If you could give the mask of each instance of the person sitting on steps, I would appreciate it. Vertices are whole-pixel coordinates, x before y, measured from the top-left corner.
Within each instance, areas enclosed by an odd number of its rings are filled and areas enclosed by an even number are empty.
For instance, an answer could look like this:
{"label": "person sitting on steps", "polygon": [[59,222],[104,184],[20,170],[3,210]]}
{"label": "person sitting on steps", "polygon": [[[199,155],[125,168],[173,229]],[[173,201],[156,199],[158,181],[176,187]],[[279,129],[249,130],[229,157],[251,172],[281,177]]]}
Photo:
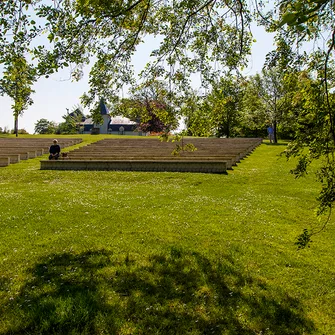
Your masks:
{"label": "person sitting on steps", "polygon": [[58,142],[55,138],[53,141],[53,143],[50,147],[49,152],[49,160],[58,160],[60,153],[61,149],[59,145],[58,146]]}

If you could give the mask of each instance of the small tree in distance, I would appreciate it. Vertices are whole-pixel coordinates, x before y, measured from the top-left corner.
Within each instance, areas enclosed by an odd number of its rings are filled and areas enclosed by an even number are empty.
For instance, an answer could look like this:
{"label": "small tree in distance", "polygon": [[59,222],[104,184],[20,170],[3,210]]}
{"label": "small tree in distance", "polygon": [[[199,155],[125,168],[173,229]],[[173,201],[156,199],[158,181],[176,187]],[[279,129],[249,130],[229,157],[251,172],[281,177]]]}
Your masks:
{"label": "small tree in distance", "polygon": [[39,134],[51,134],[56,132],[56,130],[57,126],[56,126],[55,122],[51,121],[46,120],[48,119],[43,118],[38,120],[37,121],[35,124],[34,133]]}

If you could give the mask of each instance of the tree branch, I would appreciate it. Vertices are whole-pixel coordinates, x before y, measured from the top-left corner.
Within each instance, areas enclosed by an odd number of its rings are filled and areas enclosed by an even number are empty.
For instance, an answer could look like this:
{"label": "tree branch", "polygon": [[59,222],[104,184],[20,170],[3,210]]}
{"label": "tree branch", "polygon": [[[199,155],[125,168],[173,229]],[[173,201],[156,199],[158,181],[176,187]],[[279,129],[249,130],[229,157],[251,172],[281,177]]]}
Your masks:
{"label": "tree branch", "polygon": [[[141,31],[143,27],[149,12],[150,6],[150,1],[149,1],[147,6],[146,9],[142,15],[140,24],[135,34],[131,35],[135,38],[131,44],[124,52],[125,52],[132,49],[135,45],[137,41]],[[121,46],[125,44],[127,40],[126,40],[122,42],[120,47],[117,52],[114,56],[117,57],[118,53],[120,50]]]}
{"label": "tree branch", "polygon": [[[125,14],[130,11],[131,11],[143,1],[144,0],[138,0],[133,4],[131,5],[127,8],[121,11],[116,14],[112,15],[109,15],[103,16],[103,18],[114,19]],[[84,25],[86,25],[90,23],[95,23],[97,19],[96,18],[94,19],[90,19],[84,22]]]}
{"label": "tree branch", "polygon": [[244,24],[243,9],[243,5],[241,0],[238,0],[239,6],[239,10],[241,21],[241,30],[240,47],[240,55],[244,54],[243,53],[243,48],[244,32]]}
{"label": "tree branch", "polygon": [[334,118],[332,112],[331,106],[330,105],[328,87],[328,63],[330,56],[331,51],[334,49],[335,43],[335,29],[333,29],[331,41],[331,44],[327,52],[326,61],[325,60],[324,71],[325,89],[326,99],[330,121],[330,132],[332,136],[333,141],[335,141],[335,131]]}
{"label": "tree branch", "polygon": [[192,17],[198,13],[203,9],[207,7],[212,3],[214,3],[217,1],[215,0],[209,0],[202,6],[187,16],[186,20],[185,20],[181,30],[178,37],[177,41],[175,43],[173,48],[169,54],[169,55],[173,54],[173,53],[177,47],[185,31],[186,27],[188,23],[191,18]]}

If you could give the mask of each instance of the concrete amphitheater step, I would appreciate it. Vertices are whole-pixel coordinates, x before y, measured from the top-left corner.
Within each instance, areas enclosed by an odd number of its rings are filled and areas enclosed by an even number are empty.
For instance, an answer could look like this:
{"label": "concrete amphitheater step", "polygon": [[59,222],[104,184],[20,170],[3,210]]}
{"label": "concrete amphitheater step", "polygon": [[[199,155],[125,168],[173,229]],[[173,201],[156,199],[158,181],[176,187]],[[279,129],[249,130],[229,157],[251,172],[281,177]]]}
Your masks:
{"label": "concrete amphitheater step", "polygon": [[152,139],[105,139],[69,152],[68,157],[55,161],[41,161],[41,169],[60,170],[111,170],[134,171],[168,171],[218,173],[224,173],[234,165],[249,154],[261,143],[261,139],[192,139],[183,140],[184,144],[190,143],[194,144],[197,150],[192,152],[184,152],[179,156],[173,156],[172,152],[176,147],[176,143],[166,142],[162,142]]}

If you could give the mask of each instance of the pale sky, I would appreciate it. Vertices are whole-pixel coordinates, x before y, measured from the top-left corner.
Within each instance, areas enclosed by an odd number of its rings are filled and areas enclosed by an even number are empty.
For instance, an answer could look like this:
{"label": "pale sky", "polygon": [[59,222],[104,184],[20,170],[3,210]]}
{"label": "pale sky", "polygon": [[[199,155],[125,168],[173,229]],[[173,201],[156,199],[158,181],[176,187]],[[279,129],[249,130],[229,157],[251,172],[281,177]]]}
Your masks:
{"label": "pale sky", "polygon": [[[71,82],[70,78],[69,70],[65,69],[51,76],[47,79],[42,77],[34,86],[35,94],[31,95],[35,103],[27,109],[19,119],[19,129],[25,128],[31,135],[34,131],[35,123],[42,118],[59,123],[64,121],[62,116],[66,114],[66,109],[71,110],[76,105],[80,104],[80,97],[84,92],[88,91],[88,69],[84,73],[84,77],[78,82]],[[264,63],[266,54],[273,49],[272,35],[265,33],[262,27],[254,27],[252,32],[257,41],[253,46],[248,68],[243,72],[247,75],[252,75],[261,70]],[[14,121],[11,108],[12,100],[5,96],[0,98],[0,127],[13,129]],[[136,55],[134,62],[135,71],[141,70],[148,60],[149,54],[152,49],[145,44],[140,46]],[[87,109],[83,113],[88,114]]]}

